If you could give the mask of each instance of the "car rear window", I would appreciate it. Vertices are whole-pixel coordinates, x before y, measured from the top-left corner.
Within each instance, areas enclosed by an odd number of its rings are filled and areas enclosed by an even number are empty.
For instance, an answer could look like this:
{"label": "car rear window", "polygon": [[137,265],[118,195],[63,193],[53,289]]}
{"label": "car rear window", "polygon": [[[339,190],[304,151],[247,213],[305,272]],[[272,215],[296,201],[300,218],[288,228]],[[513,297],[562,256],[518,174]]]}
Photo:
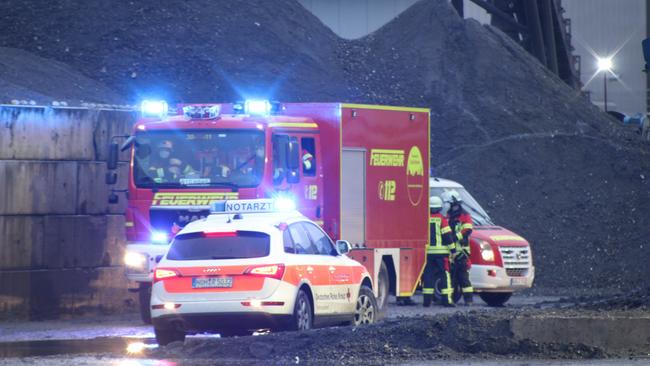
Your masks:
{"label": "car rear window", "polygon": [[234,233],[218,234],[210,237],[210,234],[198,233],[190,233],[177,236],[174,240],[167,255],[167,259],[172,260],[196,260],[229,259],[254,258],[269,256],[270,246],[270,236],[264,233],[249,231],[238,231]]}

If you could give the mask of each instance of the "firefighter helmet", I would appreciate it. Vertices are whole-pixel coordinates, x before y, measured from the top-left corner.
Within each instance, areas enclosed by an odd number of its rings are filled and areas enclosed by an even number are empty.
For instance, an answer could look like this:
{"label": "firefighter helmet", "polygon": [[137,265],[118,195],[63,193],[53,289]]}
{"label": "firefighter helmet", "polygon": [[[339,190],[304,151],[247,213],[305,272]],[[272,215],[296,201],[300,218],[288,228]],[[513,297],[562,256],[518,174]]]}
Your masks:
{"label": "firefighter helmet", "polygon": [[441,209],[443,205],[443,203],[440,197],[436,196],[431,196],[429,200],[429,208],[432,209]]}

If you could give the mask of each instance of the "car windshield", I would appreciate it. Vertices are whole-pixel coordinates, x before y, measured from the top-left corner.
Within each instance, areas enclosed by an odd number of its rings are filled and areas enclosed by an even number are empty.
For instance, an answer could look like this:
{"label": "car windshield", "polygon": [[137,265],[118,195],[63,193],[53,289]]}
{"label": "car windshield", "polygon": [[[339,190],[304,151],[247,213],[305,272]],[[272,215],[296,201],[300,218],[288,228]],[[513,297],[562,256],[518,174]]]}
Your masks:
{"label": "car windshield", "polygon": [[[471,215],[475,225],[483,226],[486,225],[494,225],[492,220],[489,216],[476,200],[463,188],[441,187],[432,187],[430,190],[430,196],[441,196],[443,192],[455,190],[459,193],[463,201],[462,205]],[[445,204],[443,208],[443,214],[446,214],[449,205]]]}
{"label": "car windshield", "polygon": [[205,235],[202,233],[191,233],[178,235],[172,243],[166,258],[172,260],[209,260],[230,259],[253,258],[264,257],[269,255],[270,247],[270,236],[264,233],[249,231],[239,231],[231,233],[220,233],[214,236]]}
{"label": "car windshield", "polygon": [[243,130],[188,130],[176,131],[154,131],[137,133],[136,138],[134,160],[134,178],[136,186],[142,188],[225,187],[231,188],[254,187],[259,185],[263,174],[265,154],[264,134],[260,131]]}

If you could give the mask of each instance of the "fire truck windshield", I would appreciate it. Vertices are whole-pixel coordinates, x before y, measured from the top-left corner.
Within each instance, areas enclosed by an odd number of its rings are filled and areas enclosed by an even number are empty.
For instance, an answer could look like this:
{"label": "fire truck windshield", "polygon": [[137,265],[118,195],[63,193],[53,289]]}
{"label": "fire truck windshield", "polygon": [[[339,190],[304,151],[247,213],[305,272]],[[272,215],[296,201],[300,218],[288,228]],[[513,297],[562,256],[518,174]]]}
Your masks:
{"label": "fire truck windshield", "polygon": [[134,181],[138,188],[180,188],[203,187],[223,187],[235,189],[258,186],[263,176],[265,154],[264,135],[262,131],[244,130],[167,130],[137,133],[136,138],[133,171]]}

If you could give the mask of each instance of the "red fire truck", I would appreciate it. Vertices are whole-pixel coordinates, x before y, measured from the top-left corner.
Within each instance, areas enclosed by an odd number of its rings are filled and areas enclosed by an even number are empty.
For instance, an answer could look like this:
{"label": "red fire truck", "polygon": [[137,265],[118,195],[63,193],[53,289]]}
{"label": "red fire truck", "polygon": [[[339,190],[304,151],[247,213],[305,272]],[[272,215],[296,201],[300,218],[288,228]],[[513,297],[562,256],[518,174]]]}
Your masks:
{"label": "red fire truck", "polygon": [[[390,292],[398,297],[410,297],[414,292],[425,264],[425,246],[429,239],[428,219],[429,167],[429,109],[334,103],[271,103],[267,101],[248,101],[242,103],[181,105],[169,114],[165,102],[145,102],[142,106],[143,118],[136,123],[133,133],[121,147],[130,152],[126,228],[128,245],[125,257],[128,278],[139,283],[141,313],[144,321],[149,321],[149,293],[153,270],[165,252],[174,233],[189,222],[208,216],[210,204],[216,200],[270,198],[280,195],[293,197],[300,212],[321,225],[332,238],[348,240],[354,248],[350,255],[366,266],[371,275],[379,306],[383,308]],[[118,146],[112,143],[108,167],[115,169],[118,155]],[[115,184],[116,177],[114,169],[108,173],[107,182]],[[112,193],[110,201],[115,202],[118,197]]]}

